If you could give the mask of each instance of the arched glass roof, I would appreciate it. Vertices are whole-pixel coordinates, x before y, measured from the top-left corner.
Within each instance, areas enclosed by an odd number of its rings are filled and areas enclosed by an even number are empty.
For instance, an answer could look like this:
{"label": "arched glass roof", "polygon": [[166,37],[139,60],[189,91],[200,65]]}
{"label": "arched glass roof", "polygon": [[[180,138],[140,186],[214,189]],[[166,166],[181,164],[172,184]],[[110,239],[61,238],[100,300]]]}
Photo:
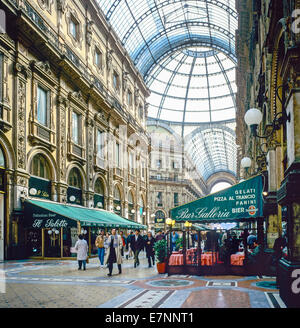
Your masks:
{"label": "arched glass roof", "polygon": [[236,171],[236,155],[235,133],[231,130],[227,128],[217,127],[213,127],[211,128],[197,131],[186,138],[185,149],[195,163],[202,177],[206,180],[215,173],[222,172],[227,172],[235,175]]}
{"label": "arched glass roof", "polygon": [[[195,128],[198,132],[194,134],[188,146],[194,159],[205,179],[216,172],[223,171],[236,173],[236,147],[234,131],[230,134],[221,123],[235,120],[236,105],[235,100],[236,93],[235,74],[236,61],[235,44],[235,32],[237,28],[237,13],[235,9],[235,0],[96,0],[103,11],[106,18],[113,27],[132,60],[142,75],[150,91],[148,117],[159,121],[182,125],[182,137],[186,134],[185,130],[187,125],[195,124]],[[211,128],[197,129],[202,124],[210,124]],[[213,127],[217,122],[218,130]]]}

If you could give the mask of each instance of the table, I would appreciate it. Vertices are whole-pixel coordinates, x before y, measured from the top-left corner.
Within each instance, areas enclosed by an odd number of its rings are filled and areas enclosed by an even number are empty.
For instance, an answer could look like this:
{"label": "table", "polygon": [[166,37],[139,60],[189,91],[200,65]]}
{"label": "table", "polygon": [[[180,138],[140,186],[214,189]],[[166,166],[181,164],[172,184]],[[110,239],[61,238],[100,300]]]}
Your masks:
{"label": "table", "polygon": [[243,264],[243,260],[245,259],[245,254],[243,253],[235,253],[237,254],[232,254],[231,257],[231,265],[240,266],[244,265]]}
{"label": "table", "polygon": [[[201,265],[204,266],[212,266],[213,262],[213,254],[216,258],[218,255],[214,254],[211,252],[208,253],[205,253],[201,254]],[[182,265],[183,265],[183,254],[175,254],[173,252],[169,259],[169,265],[173,266]],[[193,260],[194,252],[189,252],[186,257],[186,263],[187,265],[196,264]],[[192,258],[190,259],[189,260],[189,255],[192,255]]]}
{"label": "table", "polygon": [[183,265],[183,254],[172,254],[169,259],[169,265],[175,266],[179,265]]}

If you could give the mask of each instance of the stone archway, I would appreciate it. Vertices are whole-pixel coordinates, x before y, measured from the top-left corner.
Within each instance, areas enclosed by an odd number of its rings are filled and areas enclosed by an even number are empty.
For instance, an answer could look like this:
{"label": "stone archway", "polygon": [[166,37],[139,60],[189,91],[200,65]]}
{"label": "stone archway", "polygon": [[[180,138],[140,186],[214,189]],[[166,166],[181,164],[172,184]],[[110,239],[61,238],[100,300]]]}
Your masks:
{"label": "stone archway", "polygon": [[207,182],[207,186],[209,191],[210,192],[215,185],[221,182],[226,182],[230,184],[230,185],[234,185],[238,182],[236,176],[233,175],[233,174],[226,172],[219,172],[215,174],[214,174],[208,178]]}

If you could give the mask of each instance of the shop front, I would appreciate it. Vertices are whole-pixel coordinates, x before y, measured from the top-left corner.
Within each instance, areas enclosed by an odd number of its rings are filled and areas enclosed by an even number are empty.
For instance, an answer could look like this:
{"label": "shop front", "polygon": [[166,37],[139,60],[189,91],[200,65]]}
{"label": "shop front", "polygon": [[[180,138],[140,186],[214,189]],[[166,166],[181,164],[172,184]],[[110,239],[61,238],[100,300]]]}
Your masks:
{"label": "shop front", "polygon": [[24,226],[25,234],[27,257],[50,259],[58,258],[63,259],[71,259],[76,257],[76,254],[71,252],[77,240],[79,233],[83,235],[89,246],[89,256],[97,255],[97,250],[94,244],[100,229],[123,228],[128,229],[138,228],[142,229],[146,228],[134,222],[131,222],[111,212],[98,209],[92,209],[81,206],[60,203],[38,199],[27,199],[24,201],[25,227]]}
{"label": "shop front", "polygon": [[[264,239],[263,194],[263,189],[262,176],[257,176],[226,189],[195,201],[175,208],[170,211],[171,218],[178,223],[183,223],[186,228],[182,233],[182,239],[181,246],[173,251],[171,247],[171,236],[172,226],[170,226],[168,237],[168,264],[167,269],[169,274],[224,275],[224,274],[245,275],[259,274],[262,273],[267,274],[271,269],[268,264],[271,257],[265,248]],[[256,237],[263,250],[255,265],[250,264],[249,258],[251,250],[248,249],[247,242],[239,226],[255,222],[257,229]],[[191,226],[198,231],[191,236],[192,232]]]}

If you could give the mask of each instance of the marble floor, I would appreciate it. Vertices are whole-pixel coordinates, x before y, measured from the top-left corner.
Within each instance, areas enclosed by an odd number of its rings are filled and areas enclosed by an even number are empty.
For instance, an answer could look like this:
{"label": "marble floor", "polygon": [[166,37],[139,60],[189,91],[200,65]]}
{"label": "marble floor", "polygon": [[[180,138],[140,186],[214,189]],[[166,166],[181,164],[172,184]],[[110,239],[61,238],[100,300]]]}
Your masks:
{"label": "marble floor", "polygon": [[143,252],[140,256],[141,264],[135,269],[133,265],[133,259],[125,260],[122,266],[122,272],[120,276],[115,265],[112,278],[107,276],[108,269],[99,267],[99,262],[97,258],[90,259],[86,271],[78,271],[77,261],[39,261],[29,260],[0,262],[0,308],[285,308],[275,284],[275,277],[204,276],[175,275],[171,276],[163,275],[157,273],[156,267],[149,268]]}

